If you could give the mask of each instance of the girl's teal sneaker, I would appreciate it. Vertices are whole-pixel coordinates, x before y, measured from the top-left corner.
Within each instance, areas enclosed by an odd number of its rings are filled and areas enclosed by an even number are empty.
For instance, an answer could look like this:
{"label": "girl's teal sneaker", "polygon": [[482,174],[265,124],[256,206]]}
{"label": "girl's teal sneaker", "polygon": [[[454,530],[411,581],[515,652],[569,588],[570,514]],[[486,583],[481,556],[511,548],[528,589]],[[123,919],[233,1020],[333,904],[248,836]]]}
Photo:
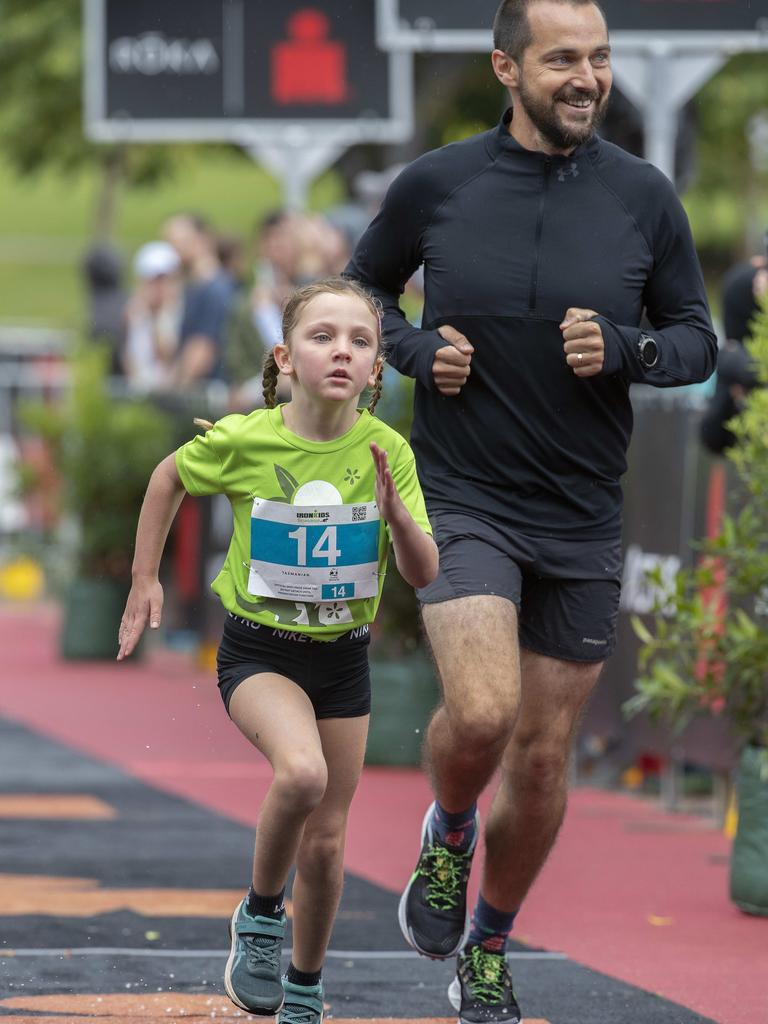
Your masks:
{"label": "girl's teal sneaker", "polygon": [[278,1018],[278,1024],[322,1024],[324,1017],[323,1011],[324,1005],[324,995],[322,982],[314,986],[302,986],[296,985],[283,978],[284,994],[285,1001]]}
{"label": "girl's teal sneaker", "polygon": [[283,913],[280,919],[266,916],[250,916],[244,899],[234,911],[230,924],[231,949],[225,970],[225,988],[228,996],[239,1007],[255,1015],[272,1016],[278,1012],[283,1004],[283,987],[280,959],[286,924],[286,917]]}

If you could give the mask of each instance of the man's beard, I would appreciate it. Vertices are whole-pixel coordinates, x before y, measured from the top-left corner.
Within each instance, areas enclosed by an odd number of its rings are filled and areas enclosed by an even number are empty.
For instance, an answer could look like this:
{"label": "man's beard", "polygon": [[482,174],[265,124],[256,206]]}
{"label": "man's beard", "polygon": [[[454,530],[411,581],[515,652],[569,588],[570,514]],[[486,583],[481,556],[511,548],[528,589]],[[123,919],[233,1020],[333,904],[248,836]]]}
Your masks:
{"label": "man's beard", "polygon": [[[564,87],[553,98],[541,99],[534,96],[527,88],[525,81],[521,76],[518,86],[520,102],[528,117],[541,136],[557,149],[568,150],[580,145],[592,137],[603,120],[607,109],[608,93],[601,95],[598,91],[586,92]],[[557,109],[558,101],[578,98],[595,100],[595,106],[591,116],[583,125],[576,127],[567,127],[558,115]]]}

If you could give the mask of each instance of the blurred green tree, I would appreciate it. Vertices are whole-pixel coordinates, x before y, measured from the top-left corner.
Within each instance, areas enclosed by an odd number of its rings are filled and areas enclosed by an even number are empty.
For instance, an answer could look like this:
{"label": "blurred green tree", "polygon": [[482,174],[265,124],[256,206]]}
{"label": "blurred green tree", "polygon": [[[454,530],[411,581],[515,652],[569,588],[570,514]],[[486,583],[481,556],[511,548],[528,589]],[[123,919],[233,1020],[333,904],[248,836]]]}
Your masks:
{"label": "blurred green tree", "polygon": [[736,55],[700,90],[695,99],[698,125],[697,142],[697,172],[690,195],[686,197],[698,243],[714,251],[720,250],[727,259],[751,254],[755,247],[758,231],[764,229],[768,213],[768,169],[754,166],[749,139],[749,125],[757,115],[768,116],[768,52]]}
{"label": "blurred green tree", "polygon": [[699,122],[698,144],[700,168],[696,188],[702,193],[725,189],[739,195],[751,185],[755,172],[751,162],[747,127],[753,116],[761,112],[768,113],[768,53],[740,54],[734,58],[700,90],[696,98]]}
{"label": "blurred green tree", "polygon": [[92,234],[98,238],[110,237],[113,229],[116,199],[121,184],[147,186],[174,172],[181,155],[177,147],[150,145],[106,145],[93,143],[86,139],[83,126],[82,95],[83,56],[82,49],[82,0],[36,0],[32,5],[26,0],[0,0],[0,94],[6,99],[0,107],[0,148],[5,158],[21,177],[51,166],[68,175],[87,165],[97,167],[100,175],[100,186],[93,215]]}

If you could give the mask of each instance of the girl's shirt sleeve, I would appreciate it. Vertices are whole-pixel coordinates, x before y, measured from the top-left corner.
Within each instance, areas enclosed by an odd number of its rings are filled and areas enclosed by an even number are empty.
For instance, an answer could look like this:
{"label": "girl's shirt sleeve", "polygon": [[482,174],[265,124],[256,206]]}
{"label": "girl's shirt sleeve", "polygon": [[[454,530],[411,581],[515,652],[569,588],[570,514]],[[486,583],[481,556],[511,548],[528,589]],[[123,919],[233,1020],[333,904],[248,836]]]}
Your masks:
{"label": "girl's shirt sleeve", "polygon": [[186,491],[193,496],[200,496],[223,492],[223,462],[219,452],[221,447],[223,428],[217,424],[203,435],[198,435],[182,446],[176,452],[175,459],[178,472]]}

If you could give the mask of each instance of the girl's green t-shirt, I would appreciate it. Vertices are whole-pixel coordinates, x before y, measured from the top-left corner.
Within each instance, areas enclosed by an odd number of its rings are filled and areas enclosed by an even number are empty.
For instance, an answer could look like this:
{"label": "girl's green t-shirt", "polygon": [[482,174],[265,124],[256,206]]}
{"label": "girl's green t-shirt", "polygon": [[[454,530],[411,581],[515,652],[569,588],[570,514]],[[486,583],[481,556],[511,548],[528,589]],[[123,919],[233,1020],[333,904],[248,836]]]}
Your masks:
{"label": "girl's green t-shirt", "polygon": [[287,430],[279,407],[223,417],[213,428],[189,441],[176,451],[176,465],[184,487],[191,496],[225,493],[233,509],[234,530],[224,565],[211,585],[228,611],[261,624],[331,640],[374,619],[381,595],[389,548],[389,532],[375,505],[375,469],[369,445],[372,441],[388,452],[389,463],[400,497],[419,527],[432,534],[411,448],[400,434],[364,410],[349,432],[329,442],[309,441]]}

